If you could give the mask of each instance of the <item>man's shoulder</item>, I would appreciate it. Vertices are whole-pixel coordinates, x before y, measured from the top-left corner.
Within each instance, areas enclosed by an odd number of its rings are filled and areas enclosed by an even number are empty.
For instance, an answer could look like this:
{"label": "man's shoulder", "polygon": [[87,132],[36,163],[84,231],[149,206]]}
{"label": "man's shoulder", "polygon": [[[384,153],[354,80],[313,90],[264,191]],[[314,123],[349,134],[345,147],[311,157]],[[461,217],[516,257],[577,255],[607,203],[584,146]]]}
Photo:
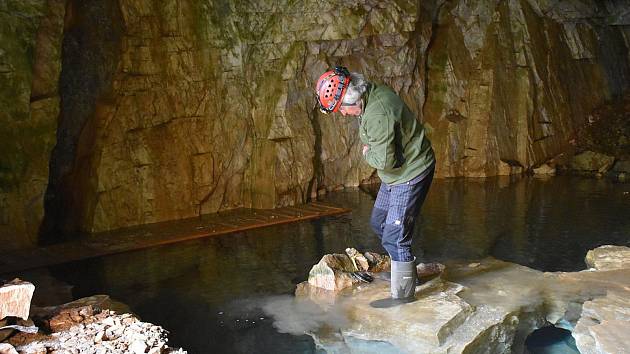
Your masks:
{"label": "man's shoulder", "polygon": [[373,85],[371,89],[367,106],[365,108],[365,115],[372,116],[381,115],[390,116],[394,112],[399,111],[399,106],[404,104],[400,98],[393,89],[385,85],[375,84],[371,84]]}
{"label": "man's shoulder", "polygon": [[375,99],[380,100],[384,100],[400,99],[396,92],[390,87],[386,85],[377,83],[372,83],[372,90],[370,94],[370,98],[374,97]]}

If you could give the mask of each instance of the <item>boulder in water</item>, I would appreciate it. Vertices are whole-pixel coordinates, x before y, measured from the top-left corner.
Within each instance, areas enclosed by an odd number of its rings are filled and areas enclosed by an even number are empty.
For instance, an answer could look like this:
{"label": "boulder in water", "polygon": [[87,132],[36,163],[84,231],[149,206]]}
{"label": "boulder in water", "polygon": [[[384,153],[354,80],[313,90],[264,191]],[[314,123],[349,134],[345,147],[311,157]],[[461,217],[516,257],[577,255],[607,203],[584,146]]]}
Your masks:
{"label": "boulder in water", "polygon": [[630,269],[630,248],[621,246],[605,245],[592,250],[587,253],[585,261],[588,266],[597,270]]}
{"label": "boulder in water", "polygon": [[556,171],[557,170],[553,167],[547,164],[543,164],[537,168],[534,168],[533,170],[534,174],[539,175],[555,175]]}
{"label": "boulder in water", "polygon": [[571,169],[582,172],[589,172],[604,173],[610,169],[613,165],[615,158],[607,155],[591,151],[586,151],[574,156],[571,162]]}

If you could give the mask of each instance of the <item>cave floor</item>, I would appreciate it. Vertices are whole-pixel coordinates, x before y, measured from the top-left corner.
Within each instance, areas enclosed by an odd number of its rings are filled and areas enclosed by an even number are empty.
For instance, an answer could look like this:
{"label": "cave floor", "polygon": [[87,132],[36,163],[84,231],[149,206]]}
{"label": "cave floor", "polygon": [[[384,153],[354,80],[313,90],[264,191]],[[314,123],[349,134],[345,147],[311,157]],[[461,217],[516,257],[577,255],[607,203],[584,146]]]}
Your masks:
{"label": "cave floor", "polygon": [[90,234],[78,240],[42,247],[6,252],[0,256],[0,274],[16,272],[66,263],[74,261],[163,245],[195,239],[239,232],[275,225],[290,223],[334,215],[349,213],[350,209],[335,206],[329,203],[311,202],[311,203],[274,209],[249,209],[243,208],[192,218],[132,227],[100,233]]}

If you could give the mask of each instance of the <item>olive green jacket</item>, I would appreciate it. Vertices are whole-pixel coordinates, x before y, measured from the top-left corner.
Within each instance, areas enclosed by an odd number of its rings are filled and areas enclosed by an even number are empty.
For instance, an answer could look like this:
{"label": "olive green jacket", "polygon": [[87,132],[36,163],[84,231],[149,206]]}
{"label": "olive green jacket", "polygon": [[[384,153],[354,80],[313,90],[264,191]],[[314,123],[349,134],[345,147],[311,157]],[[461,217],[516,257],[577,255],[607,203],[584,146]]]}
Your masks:
{"label": "olive green jacket", "polygon": [[364,95],[364,108],[363,113],[360,117],[360,140],[370,147],[364,157],[370,166],[376,169],[381,180],[387,184],[400,184],[411,180],[434,166],[435,162],[434,153],[423,126],[402,100],[393,90],[386,86],[371,83]]}

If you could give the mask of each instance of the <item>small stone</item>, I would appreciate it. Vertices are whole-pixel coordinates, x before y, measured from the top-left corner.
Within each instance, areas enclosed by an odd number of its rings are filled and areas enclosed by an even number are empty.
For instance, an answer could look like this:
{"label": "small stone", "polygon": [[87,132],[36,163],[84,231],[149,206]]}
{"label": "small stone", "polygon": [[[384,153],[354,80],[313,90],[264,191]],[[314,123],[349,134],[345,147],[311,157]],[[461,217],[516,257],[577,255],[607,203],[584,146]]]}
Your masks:
{"label": "small stone", "polygon": [[533,169],[534,174],[539,175],[555,175],[556,171],[556,169],[555,168],[550,166],[547,164],[543,164],[537,168]]}
{"label": "small stone", "polygon": [[73,322],[82,322],[84,319],[84,317],[77,313],[70,313],[70,318],[71,318]]}
{"label": "small stone", "polygon": [[105,332],[103,331],[99,331],[94,338],[94,340],[97,344],[98,343],[102,342],[105,338]]}
{"label": "small stone", "polygon": [[70,316],[69,312],[63,312],[56,315],[49,320],[49,325],[50,329],[54,332],[59,332],[71,328],[75,323]]}
{"label": "small stone", "polygon": [[153,347],[155,348],[151,348],[148,353],[151,354],[157,354],[162,353],[163,348],[161,347]]}
{"label": "small stone", "polygon": [[421,263],[416,266],[418,276],[421,277],[427,277],[437,275],[441,273],[445,270],[445,266],[443,264],[439,263],[431,262],[433,263]]}
{"label": "small stone", "polygon": [[7,343],[0,343],[0,354],[18,354],[18,353],[15,348],[11,344]]}
{"label": "small stone", "polygon": [[369,263],[367,259],[364,255],[360,253],[354,248],[346,248],[346,254],[350,257],[354,264],[357,271],[367,271],[369,268]]}
{"label": "small stone", "polygon": [[111,317],[109,317],[105,319],[101,322],[105,325],[108,326],[114,326],[115,324],[114,319]]}
{"label": "small stone", "polygon": [[0,286],[0,319],[10,316],[21,318],[25,320],[28,319],[33,293],[35,289],[35,285],[17,278],[9,282]]}
{"label": "small stone", "polygon": [[128,348],[130,352],[137,354],[142,354],[146,352],[147,348],[146,344],[144,342],[140,341],[134,341]]}
{"label": "small stone", "polygon": [[355,271],[355,266],[350,257],[345,254],[328,254],[323,256],[319,263],[313,266],[309,273],[308,283],[313,286],[333,291],[337,291],[351,286],[358,281],[349,274]]}
{"label": "small stone", "polygon": [[390,271],[391,267],[391,260],[389,256],[385,255],[381,255],[377,253],[373,252],[365,252],[364,255],[368,261],[369,265],[369,272],[381,272]]}
{"label": "small stone", "polygon": [[92,306],[88,306],[81,308],[78,312],[80,316],[86,317],[94,315],[94,310]]}

